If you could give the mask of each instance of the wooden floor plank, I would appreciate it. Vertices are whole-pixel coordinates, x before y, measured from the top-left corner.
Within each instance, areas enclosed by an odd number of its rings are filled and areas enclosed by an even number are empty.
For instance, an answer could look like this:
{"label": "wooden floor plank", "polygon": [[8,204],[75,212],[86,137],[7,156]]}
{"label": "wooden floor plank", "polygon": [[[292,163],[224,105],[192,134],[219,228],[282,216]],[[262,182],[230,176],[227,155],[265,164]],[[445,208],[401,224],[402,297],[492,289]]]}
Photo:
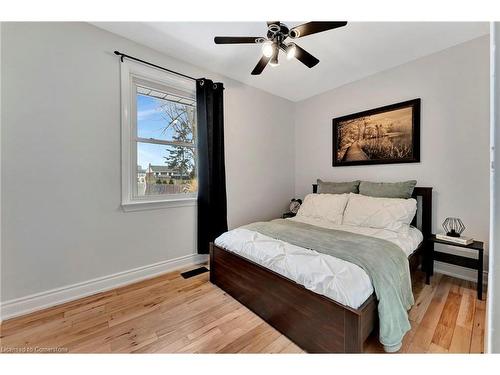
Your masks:
{"label": "wooden floor plank", "polygon": [[279,335],[275,340],[265,347],[262,350],[263,353],[271,353],[269,354],[279,353],[286,349],[287,347],[291,342],[287,337],[283,335]]}
{"label": "wooden floor plank", "polygon": [[414,336],[411,342],[408,346],[408,352],[413,353],[426,353],[429,349],[437,327],[449,293],[452,284],[451,282],[451,278],[447,276],[442,276],[439,282],[436,286],[436,290],[433,295],[432,299],[424,313],[422,319],[416,328]]}
{"label": "wooden floor plank", "polygon": [[446,349],[440,346],[433,343],[431,343],[427,352],[428,353],[447,353],[450,352]]}
{"label": "wooden floor plank", "polygon": [[472,329],[465,328],[460,325],[455,326],[451,342],[449,348],[448,348],[450,353],[465,353],[470,352],[471,344],[472,333]]}
{"label": "wooden floor plank", "polygon": [[450,347],[456,324],[462,297],[458,292],[457,284],[453,283],[448,295],[432,339],[432,343],[448,350]]}
{"label": "wooden floor plank", "polygon": [[413,288],[414,292],[418,297],[416,298],[415,303],[409,313],[409,319],[416,322],[420,323],[422,320],[432,300],[437,289],[436,286],[438,285],[442,275],[437,274],[432,280],[431,285],[425,285],[417,291]]}
{"label": "wooden floor plank", "polygon": [[262,321],[259,325],[240,336],[235,340],[219,349],[218,352],[221,353],[237,353],[242,350],[248,345],[252,342],[255,337],[260,337],[267,332],[269,327],[266,323]]}
{"label": "wooden floor plank", "polygon": [[474,314],[474,320],[472,332],[471,344],[470,353],[484,353],[484,333],[486,309],[486,303],[483,299],[483,301],[476,300],[476,308]]}
{"label": "wooden floor plank", "polygon": [[475,294],[467,293],[463,293],[461,303],[458,314],[456,323],[457,325],[467,329],[472,330],[473,326],[474,314],[475,310],[476,296]]}
{"label": "wooden floor plank", "polygon": [[[181,270],[84,298],[3,322],[0,326],[0,337],[4,348],[40,346],[76,353],[257,353],[303,353],[302,349],[270,326],[254,313],[208,281],[208,274],[203,274],[187,279],[180,277]],[[422,273],[413,276],[413,289],[416,303],[409,313],[410,322],[412,327],[403,340],[402,353],[454,353],[483,352],[485,303],[476,299],[475,284],[437,274],[433,277],[430,285],[425,285]],[[384,353],[375,331],[368,339],[364,347],[364,353]]]}

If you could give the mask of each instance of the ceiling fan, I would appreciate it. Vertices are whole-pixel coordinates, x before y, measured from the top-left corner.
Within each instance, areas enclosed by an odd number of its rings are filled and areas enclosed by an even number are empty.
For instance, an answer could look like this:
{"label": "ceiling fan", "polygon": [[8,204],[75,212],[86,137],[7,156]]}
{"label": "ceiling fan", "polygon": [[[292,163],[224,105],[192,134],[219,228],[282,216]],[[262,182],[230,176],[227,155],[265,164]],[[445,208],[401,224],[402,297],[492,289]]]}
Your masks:
{"label": "ceiling fan", "polygon": [[319,63],[318,59],[293,42],[284,42],[289,38],[293,40],[309,35],[341,27],[345,26],[348,23],[344,21],[332,22],[325,22],[319,21],[309,22],[289,29],[287,25],[278,21],[267,21],[268,28],[267,37],[246,37],[224,36],[216,36],[213,41],[217,44],[262,44],[262,51],[263,55],[251,73],[253,75],[260,75],[267,65],[275,66],[279,65],[278,56],[280,50],[284,52],[289,60],[295,57],[310,69]]}

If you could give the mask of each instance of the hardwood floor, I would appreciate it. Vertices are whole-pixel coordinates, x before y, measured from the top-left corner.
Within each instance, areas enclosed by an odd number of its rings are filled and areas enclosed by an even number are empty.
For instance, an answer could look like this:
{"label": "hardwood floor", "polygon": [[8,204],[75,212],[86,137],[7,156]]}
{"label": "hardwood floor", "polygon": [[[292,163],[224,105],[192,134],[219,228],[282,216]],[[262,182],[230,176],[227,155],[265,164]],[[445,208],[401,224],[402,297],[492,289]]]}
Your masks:
{"label": "hardwood floor", "polygon": [[[3,352],[28,352],[141,353],[302,353],[301,349],[246,308],[219,289],[208,282],[208,272],[188,279],[182,279],[179,271],[71,302],[4,322],[0,327],[0,345]],[[483,351],[485,313],[485,301],[476,300],[475,284],[437,274],[430,285],[424,285],[423,275],[418,274],[414,279],[413,284],[416,302],[410,313],[412,329],[405,337],[401,352],[418,353],[479,353]],[[374,333],[365,344],[365,353],[383,353]]]}

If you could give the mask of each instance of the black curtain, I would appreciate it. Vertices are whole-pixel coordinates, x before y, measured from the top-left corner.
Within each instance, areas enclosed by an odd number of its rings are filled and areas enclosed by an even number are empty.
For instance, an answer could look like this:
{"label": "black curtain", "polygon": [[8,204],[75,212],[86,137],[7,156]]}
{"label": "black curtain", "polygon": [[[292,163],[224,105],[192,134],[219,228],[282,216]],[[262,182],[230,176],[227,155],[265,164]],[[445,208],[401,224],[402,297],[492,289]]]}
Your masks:
{"label": "black curtain", "polygon": [[210,80],[204,79],[198,79],[196,83],[197,119],[198,165],[198,231],[197,241],[198,253],[205,254],[209,252],[209,243],[221,234],[227,230],[227,210],[225,176],[224,145],[223,94],[223,83],[214,83]]}

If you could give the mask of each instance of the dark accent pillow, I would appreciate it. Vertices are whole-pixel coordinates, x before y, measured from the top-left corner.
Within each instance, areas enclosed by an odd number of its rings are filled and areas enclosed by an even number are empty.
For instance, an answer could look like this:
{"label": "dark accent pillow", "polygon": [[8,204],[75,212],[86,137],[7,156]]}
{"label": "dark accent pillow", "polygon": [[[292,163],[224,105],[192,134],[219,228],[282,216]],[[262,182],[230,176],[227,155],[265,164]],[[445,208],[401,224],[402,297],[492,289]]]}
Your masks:
{"label": "dark accent pillow", "polygon": [[412,194],[417,182],[416,180],[410,180],[408,181],[391,183],[381,182],[373,182],[361,181],[359,188],[359,193],[363,195],[375,197],[396,198],[411,198]]}
{"label": "dark accent pillow", "polygon": [[337,194],[352,193],[358,193],[360,189],[358,189],[360,182],[359,180],[355,181],[347,182],[327,182],[320,180],[322,179],[317,179],[317,183],[318,187],[317,189],[317,193]]}

